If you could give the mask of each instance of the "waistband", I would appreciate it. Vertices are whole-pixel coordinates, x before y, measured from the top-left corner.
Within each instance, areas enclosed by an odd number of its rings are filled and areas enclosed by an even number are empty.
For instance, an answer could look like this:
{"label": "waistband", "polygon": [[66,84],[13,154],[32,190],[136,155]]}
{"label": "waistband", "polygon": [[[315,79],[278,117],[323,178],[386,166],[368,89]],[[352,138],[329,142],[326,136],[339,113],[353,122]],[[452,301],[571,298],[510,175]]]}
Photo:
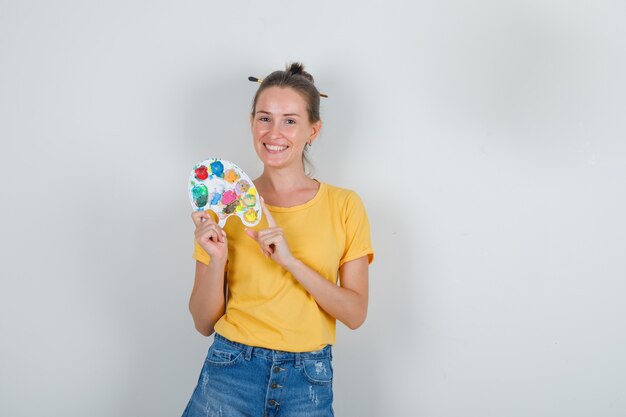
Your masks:
{"label": "waistband", "polygon": [[268,359],[274,361],[294,361],[297,363],[303,360],[316,360],[328,358],[332,360],[332,345],[327,345],[320,350],[303,352],[290,352],[278,350],[274,350],[260,347],[252,346],[232,341],[217,333],[214,334],[214,339],[218,341],[229,345],[237,349],[240,349],[245,352],[245,357],[249,359],[252,355]]}

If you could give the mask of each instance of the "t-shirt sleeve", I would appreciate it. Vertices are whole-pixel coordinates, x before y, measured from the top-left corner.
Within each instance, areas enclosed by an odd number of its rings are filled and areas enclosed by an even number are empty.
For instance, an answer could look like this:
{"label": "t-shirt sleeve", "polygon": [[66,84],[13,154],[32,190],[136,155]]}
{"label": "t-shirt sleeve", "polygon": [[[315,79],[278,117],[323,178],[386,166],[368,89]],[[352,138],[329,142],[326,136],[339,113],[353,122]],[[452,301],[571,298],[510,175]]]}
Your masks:
{"label": "t-shirt sleeve", "polygon": [[357,259],[363,256],[368,256],[368,263],[372,264],[374,257],[374,253],[371,242],[369,221],[363,204],[359,196],[354,192],[350,192],[343,206],[343,210],[342,217],[344,222],[345,232],[345,242],[344,251],[340,261],[340,266],[349,261]]}
{"label": "t-shirt sleeve", "polygon": [[202,263],[206,265],[208,265],[210,260],[210,257],[204,249],[194,240],[194,251],[191,257]]}

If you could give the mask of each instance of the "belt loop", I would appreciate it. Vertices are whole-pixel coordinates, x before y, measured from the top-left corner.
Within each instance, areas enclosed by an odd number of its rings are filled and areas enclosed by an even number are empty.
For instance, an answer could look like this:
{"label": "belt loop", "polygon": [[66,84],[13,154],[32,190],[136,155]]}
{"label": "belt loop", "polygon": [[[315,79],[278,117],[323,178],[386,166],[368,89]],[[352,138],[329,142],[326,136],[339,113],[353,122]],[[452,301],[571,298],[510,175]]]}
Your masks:
{"label": "belt loop", "polygon": [[302,367],[302,362],[303,364],[301,352],[300,354],[299,352],[295,353],[295,368],[298,369]]}
{"label": "belt loop", "polygon": [[246,361],[249,361],[251,358],[252,353],[253,349],[253,346],[246,346],[245,351],[244,357]]}

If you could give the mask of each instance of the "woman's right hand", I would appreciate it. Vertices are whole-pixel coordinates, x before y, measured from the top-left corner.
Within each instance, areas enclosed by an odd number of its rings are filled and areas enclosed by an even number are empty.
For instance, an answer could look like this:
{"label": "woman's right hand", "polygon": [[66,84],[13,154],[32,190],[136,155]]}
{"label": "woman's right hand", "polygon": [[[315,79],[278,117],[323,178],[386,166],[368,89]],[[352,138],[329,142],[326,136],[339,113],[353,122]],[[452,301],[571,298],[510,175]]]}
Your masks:
{"label": "woman's right hand", "polygon": [[211,258],[219,261],[225,263],[228,257],[228,244],[226,234],[223,230],[214,220],[208,212],[204,211],[192,212],[192,219],[196,227],[195,232],[195,238],[198,243],[207,253]]}

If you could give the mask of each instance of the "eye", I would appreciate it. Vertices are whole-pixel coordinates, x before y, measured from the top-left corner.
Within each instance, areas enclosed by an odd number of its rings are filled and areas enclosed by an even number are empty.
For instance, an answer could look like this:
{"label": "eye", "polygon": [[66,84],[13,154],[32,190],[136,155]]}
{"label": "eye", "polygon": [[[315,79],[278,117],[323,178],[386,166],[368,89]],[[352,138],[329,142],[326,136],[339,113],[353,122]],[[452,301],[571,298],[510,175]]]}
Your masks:
{"label": "eye", "polygon": [[258,120],[262,122],[267,122],[269,121],[269,117],[263,116],[261,116]]}
{"label": "eye", "polygon": [[284,122],[287,124],[294,124],[297,122],[293,119],[288,119]]}

